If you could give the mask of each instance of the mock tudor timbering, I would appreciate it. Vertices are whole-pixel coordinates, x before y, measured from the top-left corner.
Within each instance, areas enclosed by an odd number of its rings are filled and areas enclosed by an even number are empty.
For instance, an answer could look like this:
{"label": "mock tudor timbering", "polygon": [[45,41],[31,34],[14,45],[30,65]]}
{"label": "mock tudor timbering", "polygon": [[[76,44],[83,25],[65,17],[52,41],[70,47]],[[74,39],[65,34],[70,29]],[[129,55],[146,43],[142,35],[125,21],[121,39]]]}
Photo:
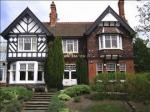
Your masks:
{"label": "mock tudor timbering", "polygon": [[64,53],[65,63],[64,77],[62,82],[64,86],[68,86],[72,85],[77,84],[76,73],[76,60],[79,54],[87,60],[88,66],[88,71],[89,81],[91,82],[97,73],[106,72],[117,72],[134,73],[133,52],[133,46],[132,42],[134,31],[128,24],[125,19],[124,8],[124,0],[119,0],[118,4],[119,6],[119,16],[109,5],[106,9],[94,22],[57,22],[57,13],[56,6],[53,1],[51,5],[50,19],[50,22],[40,22],[38,18],[33,14],[29,8],[25,9],[10,26],[3,31],[2,35],[8,42],[7,50],[8,72],[7,76],[9,80],[8,83],[11,84],[44,84],[44,79],[43,63],[45,59],[47,51],[47,43],[48,41],[52,43],[55,36],[58,36],[62,38],[62,49]]}

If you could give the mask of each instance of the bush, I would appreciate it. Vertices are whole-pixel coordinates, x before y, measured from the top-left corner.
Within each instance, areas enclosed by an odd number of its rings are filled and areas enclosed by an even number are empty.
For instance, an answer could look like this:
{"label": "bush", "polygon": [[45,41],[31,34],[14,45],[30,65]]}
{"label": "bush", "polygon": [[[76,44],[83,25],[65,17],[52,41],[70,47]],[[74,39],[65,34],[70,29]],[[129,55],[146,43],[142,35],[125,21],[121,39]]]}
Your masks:
{"label": "bush", "polygon": [[48,112],[61,112],[62,109],[66,107],[65,106],[63,102],[64,101],[61,101],[56,95],[52,97],[51,102],[49,105],[48,110]]}
{"label": "bush", "polygon": [[[19,87],[15,86],[17,87],[9,87],[0,89],[0,102],[1,100],[0,107],[2,112],[18,112],[20,111],[22,102],[28,100],[32,97],[32,91],[30,91],[23,87]],[[11,111],[8,111],[9,110]]]}
{"label": "bush", "polygon": [[74,96],[74,102],[80,102],[81,101],[81,97],[80,96],[76,96],[75,98]]}
{"label": "bush", "polygon": [[60,100],[67,101],[71,99],[71,97],[66,94],[62,93],[58,95],[58,97]]}
{"label": "bush", "polygon": [[65,89],[64,89],[63,93],[67,94],[68,95],[71,97],[78,96],[79,95],[86,94],[90,93],[91,90],[89,86],[87,85],[74,85],[76,86],[69,87]]}

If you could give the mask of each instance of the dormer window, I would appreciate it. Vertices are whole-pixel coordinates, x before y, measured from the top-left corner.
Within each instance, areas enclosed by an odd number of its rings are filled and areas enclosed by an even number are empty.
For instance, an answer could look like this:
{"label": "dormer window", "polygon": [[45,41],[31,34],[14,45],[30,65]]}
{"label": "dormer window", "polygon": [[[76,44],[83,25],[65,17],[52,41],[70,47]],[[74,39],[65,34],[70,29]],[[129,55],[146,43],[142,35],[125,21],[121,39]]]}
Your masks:
{"label": "dormer window", "polygon": [[36,37],[20,37],[22,38],[18,38],[18,51],[36,51],[37,49],[37,41]]}
{"label": "dormer window", "polygon": [[66,39],[62,41],[63,53],[78,53],[78,40],[76,39]]}
{"label": "dormer window", "polygon": [[99,50],[104,49],[122,49],[122,37],[118,35],[112,35],[114,34],[110,35],[101,35],[99,38]]}

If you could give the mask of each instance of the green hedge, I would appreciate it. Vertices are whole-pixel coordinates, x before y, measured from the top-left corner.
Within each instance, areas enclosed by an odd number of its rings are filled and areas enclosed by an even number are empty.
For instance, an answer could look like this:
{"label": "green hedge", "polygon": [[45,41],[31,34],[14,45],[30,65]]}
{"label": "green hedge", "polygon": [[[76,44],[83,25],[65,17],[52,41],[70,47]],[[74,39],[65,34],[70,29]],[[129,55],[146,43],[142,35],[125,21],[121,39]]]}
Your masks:
{"label": "green hedge", "polygon": [[26,88],[19,86],[21,87],[8,87],[0,89],[0,99],[1,103],[0,104],[1,112],[20,112],[22,102],[28,100],[32,97],[32,91],[26,89]]}

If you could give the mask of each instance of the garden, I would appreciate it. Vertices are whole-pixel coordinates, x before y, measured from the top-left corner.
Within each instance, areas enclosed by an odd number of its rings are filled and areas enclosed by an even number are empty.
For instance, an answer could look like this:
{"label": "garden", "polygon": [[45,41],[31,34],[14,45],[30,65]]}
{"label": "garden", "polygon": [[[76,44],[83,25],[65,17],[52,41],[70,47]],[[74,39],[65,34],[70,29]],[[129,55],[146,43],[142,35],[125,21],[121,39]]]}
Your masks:
{"label": "garden", "polygon": [[[118,79],[120,78],[113,80],[115,81],[110,81],[109,77],[109,74],[99,74],[95,79],[95,83],[91,85],[82,85],[84,84],[77,85],[70,87],[68,87],[60,91],[53,97],[51,102],[49,106],[49,110],[48,112],[95,112],[125,112],[129,111],[144,112],[148,112],[146,111],[150,109],[150,73],[140,73],[135,75],[129,74],[125,76],[125,81],[122,81]],[[115,74],[115,77],[117,77],[121,74]],[[104,75],[106,76],[101,76]]]}

